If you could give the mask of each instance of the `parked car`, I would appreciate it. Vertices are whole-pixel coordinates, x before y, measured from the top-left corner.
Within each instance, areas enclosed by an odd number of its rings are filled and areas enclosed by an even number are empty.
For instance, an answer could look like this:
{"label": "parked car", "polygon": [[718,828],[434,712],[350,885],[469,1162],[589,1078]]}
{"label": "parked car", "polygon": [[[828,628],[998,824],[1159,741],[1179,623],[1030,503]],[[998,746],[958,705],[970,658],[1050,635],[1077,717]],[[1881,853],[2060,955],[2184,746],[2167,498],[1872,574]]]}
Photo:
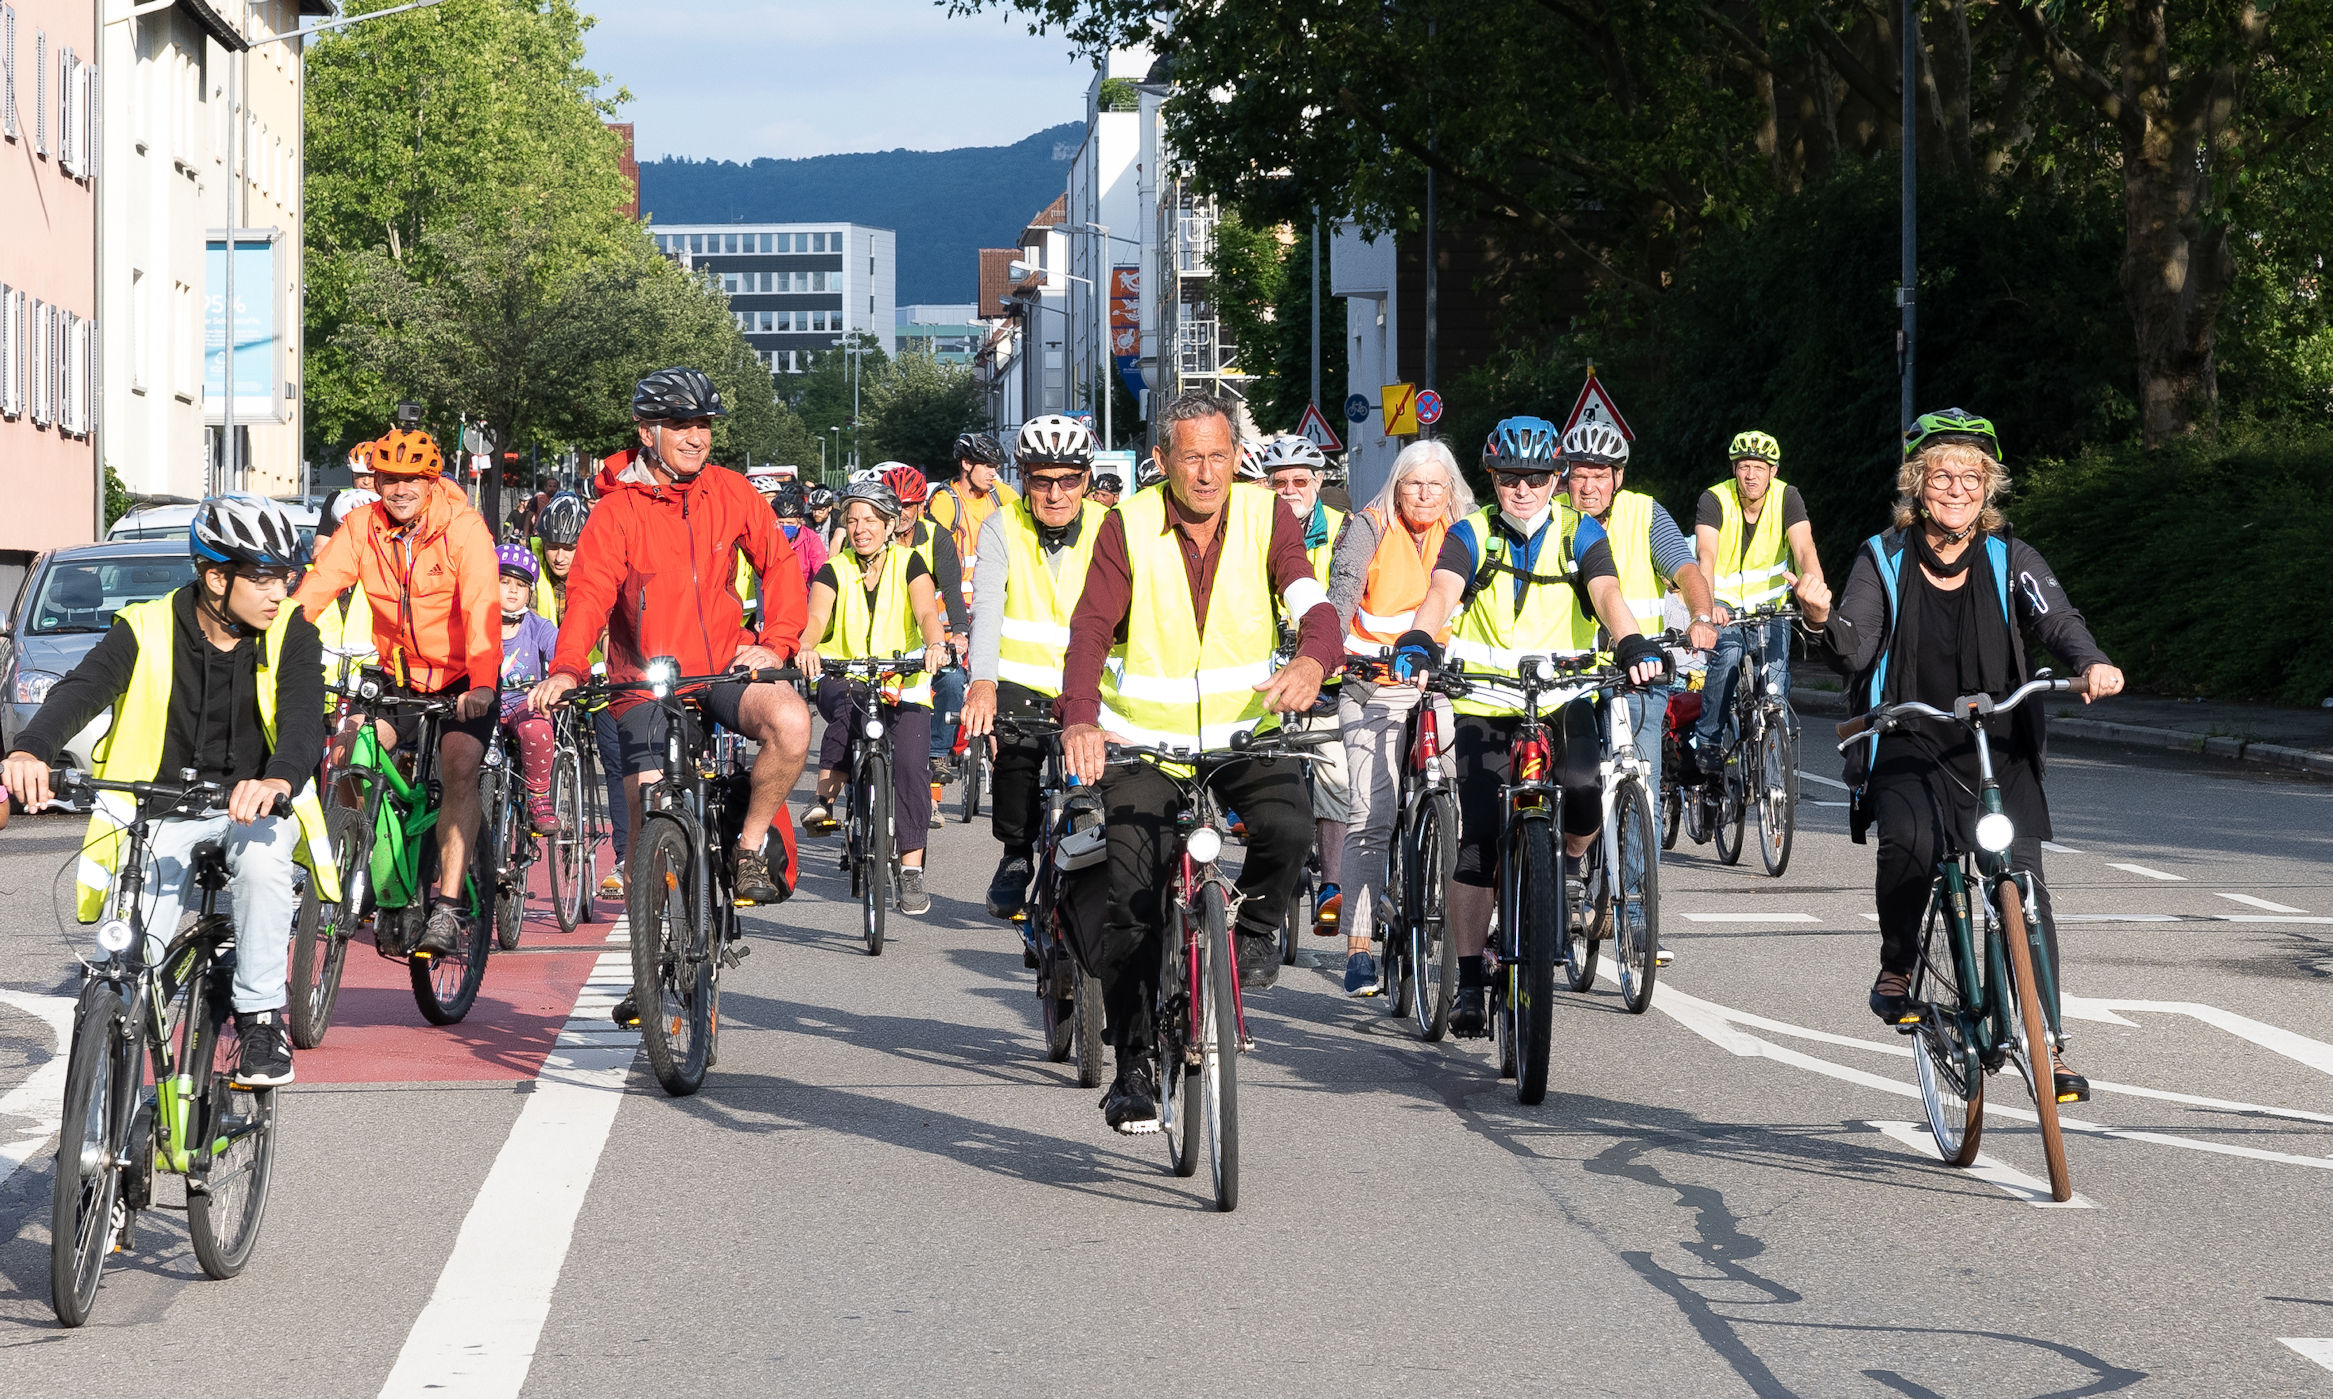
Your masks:
{"label": "parked car", "polygon": [[[0,647],[0,751],[13,750],[17,735],[44,703],[52,686],[96,647],[121,607],[169,593],[192,579],[193,571],[183,523],[172,538],[113,540],[55,551],[37,558],[11,610]],[[86,768],[94,744],[112,722],[109,710],[68,742],[65,761]]]}
{"label": "parked car", "polygon": [[[148,504],[122,516],[108,531],[107,540],[174,539],[184,544],[197,504],[190,502]],[[304,543],[312,550],[320,516],[318,507],[295,498],[278,501],[299,529]]]}

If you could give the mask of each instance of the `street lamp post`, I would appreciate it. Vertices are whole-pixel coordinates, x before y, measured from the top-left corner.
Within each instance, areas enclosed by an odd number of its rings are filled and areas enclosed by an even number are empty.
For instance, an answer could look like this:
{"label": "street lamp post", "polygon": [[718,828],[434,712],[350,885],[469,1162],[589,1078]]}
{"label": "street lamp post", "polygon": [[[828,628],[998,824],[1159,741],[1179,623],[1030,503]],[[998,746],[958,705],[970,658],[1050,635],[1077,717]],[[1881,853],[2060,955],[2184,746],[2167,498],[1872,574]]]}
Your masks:
{"label": "street lamp post", "polygon": [[1900,322],[1898,343],[1900,384],[1900,430],[1907,441],[1915,418],[1915,357],[1917,249],[1916,238],[1917,151],[1915,81],[1918,47],[1916,0],[1903,0],[1900,17],[1901,39],[1900,71],[1901,191],[1902,215],[1900,281],[1898,295]]}
{"label": "street lamp post", "polygon": [[[1107,299],[1101,295],[1099,282],[1062,271],[1054,271],[1016,260],[1008,266],[1008,274],[1016,281],[1035,273],[1044,273],[1048,276],[1058,275],[1069,281],[1085,284],[1094,295],[1097,305],[1097,336],[1107,337]],[[1096,396],[1100,398],[1100,417],[1103,428],[1103,441],[1106,448],[1113,443],[1112,398],[1104,381],[1098,376],[1094,382]],[[1065,333],[1068,317],[1064,307]],[[1098,346],[1107,341],[1097,341]]]}

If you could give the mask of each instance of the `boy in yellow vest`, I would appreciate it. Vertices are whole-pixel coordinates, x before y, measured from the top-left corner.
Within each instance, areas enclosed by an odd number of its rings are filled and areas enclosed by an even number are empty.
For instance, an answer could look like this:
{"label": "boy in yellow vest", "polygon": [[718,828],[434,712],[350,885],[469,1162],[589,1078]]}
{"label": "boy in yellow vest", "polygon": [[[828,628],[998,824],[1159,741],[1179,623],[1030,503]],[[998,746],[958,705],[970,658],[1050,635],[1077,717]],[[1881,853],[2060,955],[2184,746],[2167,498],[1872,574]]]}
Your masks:
{"label": "boy in yellow vest", "polygon": [[[317,629],[285,598],[305,547],[284,509],[261,497],[227,496],[203,501],[189,526],[196,580],[171,594],[122,609],[99,646],[55,686],[0,767],[0,780],[31,807],[50,799],[49,769],[70,737],[111,706],[116,716],[94,759],[96,775],[111,781],[177,781],[184,772],[227,789],[224,815],[160,820],[153,829],[151,901],[143,919],[149,958],[157,956],[180,920],[192,850],[203,841],[221,841],[229,865],[232,914],[239,932],[232,998],[240,1043],[237,1082],[254,1088],[292,1082],[291,1052],[282,1027],[289,935],[297,908],[294,861],[310,865],[324,901],[340,898],[314,782],[325,738],[322,650]],[[103,913],[132,812],[128,798],[109,793],[100,802],[80,859],[79,918],[92,923]],[[292,797],[292,817],[271,815],[276,801]]]}
{"label": "boy in yellow vest", "polygon": [[[1684,756],[1688,779],[1723,767],[1717,744],[1746,647],[1743,626],[1727,625],[1733,613],[1790,602],[1790,590],[1802,579],[1822,580],[1823,575],[1801,493],[1778,478],[1780,444],[1768,433],[1752,430],[1737,434],[1728,446],[1734,477],[1703,492],[1696,506],[1696,538],[1700,569],[1714,584],[1717,623],[1724,628],[1707,667],[1701,717]],[[1788,696],[1788,622],[1776,621],[1762,625],[1764,659],[1785,700]]]}

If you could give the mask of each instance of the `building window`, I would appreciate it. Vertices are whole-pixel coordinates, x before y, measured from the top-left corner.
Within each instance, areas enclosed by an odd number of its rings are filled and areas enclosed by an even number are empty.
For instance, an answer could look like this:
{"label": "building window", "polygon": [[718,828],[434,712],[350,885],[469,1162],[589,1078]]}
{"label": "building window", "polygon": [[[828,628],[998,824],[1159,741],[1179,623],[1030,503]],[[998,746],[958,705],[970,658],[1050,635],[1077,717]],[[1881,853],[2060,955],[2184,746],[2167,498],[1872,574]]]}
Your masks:
{"label": "building window", "polygon": [[148,303],[150,292],[146,274],[142,269],[132,268],[130,296],[131,328],[128,355],[130,374],[130,387],[133,392],[145,393],[149,376],[147,359],[150,343],[150,317]]}
{"label": "building window", "polygon": [[172,388],[175,395],[188,402],[195,402],[200,390],[199,358],[200,348],[196,341],[198,321],[194,318],[194,289],[185,282],[174,282],[168,357],[172,368]]}

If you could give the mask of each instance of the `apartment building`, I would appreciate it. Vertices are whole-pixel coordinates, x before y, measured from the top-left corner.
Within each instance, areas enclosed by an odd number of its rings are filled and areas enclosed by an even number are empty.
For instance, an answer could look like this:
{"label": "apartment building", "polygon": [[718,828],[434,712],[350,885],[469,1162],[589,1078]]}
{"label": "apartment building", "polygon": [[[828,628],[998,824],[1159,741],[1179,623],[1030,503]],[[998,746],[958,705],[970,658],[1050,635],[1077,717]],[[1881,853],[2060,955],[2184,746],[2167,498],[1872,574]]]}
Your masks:
{"label": "apartment building", "polygon": [[742,332],[773,375],[802,372],[810,353],[840,346],[847,334],[872,335],[887,356],[897,354],[896,234],[891,230],[846,223],[657,224],[649,229],[659,248],[684,266],[716,276]]}

